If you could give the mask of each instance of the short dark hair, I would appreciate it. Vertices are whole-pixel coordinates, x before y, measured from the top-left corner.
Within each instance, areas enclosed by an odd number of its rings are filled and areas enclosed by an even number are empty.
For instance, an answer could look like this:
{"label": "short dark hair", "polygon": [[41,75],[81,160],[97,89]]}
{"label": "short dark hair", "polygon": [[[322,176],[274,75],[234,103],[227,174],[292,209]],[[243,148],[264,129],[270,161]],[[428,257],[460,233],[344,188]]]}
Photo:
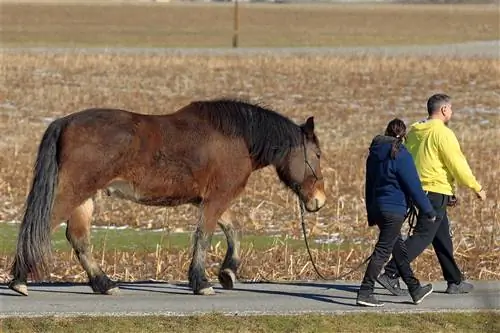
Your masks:
{"label": "short dark hair", "polygon": [[434,113],[438,111],[441,106],[446,103],[450,103],[451,97],[445,94],[434,94],[428,99],[427,104],[427,109],[429,116],[433,115]]}

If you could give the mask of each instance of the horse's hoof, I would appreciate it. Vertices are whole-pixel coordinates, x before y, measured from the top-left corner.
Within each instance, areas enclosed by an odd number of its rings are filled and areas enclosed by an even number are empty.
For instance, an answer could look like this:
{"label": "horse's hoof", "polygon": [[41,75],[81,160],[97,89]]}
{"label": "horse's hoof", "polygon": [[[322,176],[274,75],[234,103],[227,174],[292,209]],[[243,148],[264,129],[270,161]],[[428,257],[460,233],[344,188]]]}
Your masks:
{"label": "horse's hoof", "polygon": [[224,289],[232,289],[234,288],[234,284],[236,281],[236,277],[234,272],[230,269],[226,268],[220,272],[218,278],[220,283]]}
{"label": "horse's hoof", "polygon": [[96,293],[106,295],[114,295],[118,293],[118,284],[114,281],[110,280],[106,275],[100,275],[98,276],[92,277],[89,281],[90,286],[94,293]]}
{"label": "horse's hoof", "polygon": [[120,292],[119,287],[115,287],[105,290],[101,290],[95,289],[92,291],[96,294],[109,295],[118,295]]}
{"label": "horse's hoof", "polygon": [[115,296],[120,294],[120,290],[119,287],[115,287],[110,289],[109,289],[104,293],[107,295],[111,295]]}
{"label": "horse's hoof", "polygon": [[7,286],[10,288],[10,289],[22,295],[27,296],[28,296],[28,289],[26,284],[13,281]]}
{"label": "horse's hoof", "polygon": [[203,296],[211,295],[215,295],[215,291],[214,291],[213,287],[206,287],[208,288],[204,288],[199,290],[194,294],[201,295],[205,295]]}

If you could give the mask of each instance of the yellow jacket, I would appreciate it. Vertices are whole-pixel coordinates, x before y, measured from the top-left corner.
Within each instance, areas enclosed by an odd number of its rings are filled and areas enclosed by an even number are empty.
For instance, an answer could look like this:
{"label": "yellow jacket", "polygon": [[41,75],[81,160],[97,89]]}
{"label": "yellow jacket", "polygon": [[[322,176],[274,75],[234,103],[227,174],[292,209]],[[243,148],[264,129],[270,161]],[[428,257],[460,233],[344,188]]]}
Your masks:
{"label": "yellow jacket", "polygon": [[459,184],[463,185],[477,192],[481,191],[481,186],[474,176],[461,149],[458,141],[453,131],[446,126],[444,122],[438,119],[429,119],[412,124],[408,133],[405,145],[414,159],[419,176],[424,190],[449,195],[454,194],[455,180]]}

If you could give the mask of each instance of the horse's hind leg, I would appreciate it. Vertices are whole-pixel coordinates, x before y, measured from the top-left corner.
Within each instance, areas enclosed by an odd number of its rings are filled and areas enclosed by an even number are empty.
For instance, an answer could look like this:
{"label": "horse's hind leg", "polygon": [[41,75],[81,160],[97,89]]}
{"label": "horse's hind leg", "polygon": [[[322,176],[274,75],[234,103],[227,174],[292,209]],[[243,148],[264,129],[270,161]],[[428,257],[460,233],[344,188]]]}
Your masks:
{"label": "horse's hind leg", "polygon": [[13,265],[13,269],[12,269],[14,277],[10,283],[9,283],[8,287],[13,290],[24,296],[28,296],[28,290],[27,286],[28,272],[23,270],[19,269],[17,260],[15,260]]}
{"label": "horse's hind leg", "polygon": [[239,225],[233,218],[232,214],[228,211],[226,211],[219,220],[218,223],[226,237],[227,243],[227,251],[218,276],[219,281],[224,289],[233,289],[236,278],[236,274],[240,264],[240,260],[239,256],[240,248],[241,230]]}
{"label": "horse's hind leg", "polygon": [[[51,215],[50,222],[50,232],[49,236],[52,235],[53,231],[59,226],[61,222],[66,221],[69,215],[68,212],[68,203],[75,199],[73,196],[66,194],[63,195],[58,195],[56,199],[53,204],[53,211]],[[13,264],[12,272],[14,276],[12,281],[9,284],[9,288],[23,295],[28,295],[27,282],[28,274],[32,273],[29,269],[23,268],[23,265],[18,263],[18,258],[16,258]],[[23,245],[25,245],[34,242],[29,238],[23,240]],[[42,223],[45,221],[42,220],[38,223]],[[29,245],[33,247],[33,244]]]}
{"label": "horse's hind leg", "polygon": [[117,284],[109,279],[99,266],[93,257],[90,251],[90,228],[94,205],[92,199],[88,199],[73,210],[67,224],[66,237],[72,246],[80,263],[86,272],[89,280],[90,285],[93,291],[97,293],[108,294],[114,294],[118,292]]}

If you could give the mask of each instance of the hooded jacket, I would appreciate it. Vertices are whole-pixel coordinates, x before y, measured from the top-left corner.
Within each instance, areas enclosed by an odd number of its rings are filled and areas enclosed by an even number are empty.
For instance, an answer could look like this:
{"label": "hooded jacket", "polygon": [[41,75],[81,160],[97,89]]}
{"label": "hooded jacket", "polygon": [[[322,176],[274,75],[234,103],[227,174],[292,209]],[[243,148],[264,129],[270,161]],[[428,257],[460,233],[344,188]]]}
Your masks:
{"label": "hooded jacket", "polygon": [[412,157],[404,145],[400,144],[399,151],[396,155],[395,159],[391,159],[391,152],[392,144],[397,138],[381,135],[377,135],[372,141],[366,163],[365,201],[368,218],[369,226],[376,224],[376,216],[382,211],[395,213],[404,216],[409,206],[409,199],[411,199],[420,211],[429,216],[434,216],[435,212],[423,189]]}
{"label": "hooded jacket", "polygon": [[477,181],[472,172],[462,152],[456,136],[451,129],[447,127],[443,121],[438,119],[432,119],[415,123],[411,127],[406,142],[406,146],[414,159],[424,190],[447,195],[453,195],[455,185],[455,181],[477,192],[481,191],[481,186]]}

